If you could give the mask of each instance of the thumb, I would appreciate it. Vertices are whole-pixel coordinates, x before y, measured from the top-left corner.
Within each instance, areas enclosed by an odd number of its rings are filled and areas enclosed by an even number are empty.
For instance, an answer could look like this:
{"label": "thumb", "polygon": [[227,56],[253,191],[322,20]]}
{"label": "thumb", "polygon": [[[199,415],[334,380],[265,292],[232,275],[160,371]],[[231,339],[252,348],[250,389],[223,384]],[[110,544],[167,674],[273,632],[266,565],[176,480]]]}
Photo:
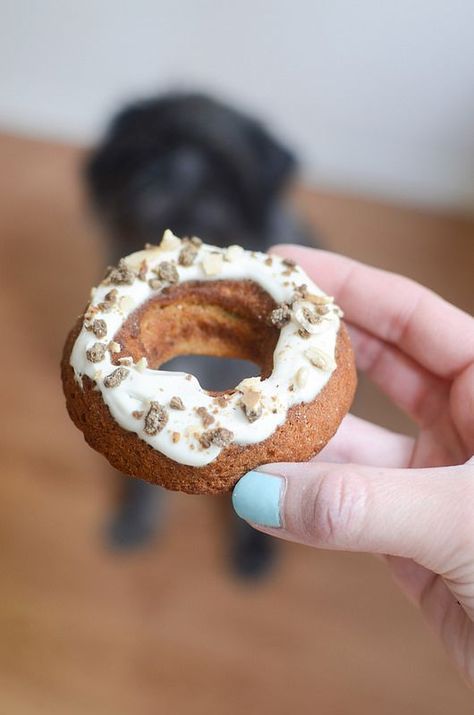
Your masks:
{"label": "thumb", "polygon": [[333,464],[309,462],[300,464],[268,464],[259,471],[250,472],[237,483],[233,495],[233,505],[238,515],[260,530],[285,539],[323,548],[388,554],[409,557],[439,573],[452,566],[453,553],[462,558],[461,552],[473,547],[474,497],[474,467],[469,465],[428,469],[385,469],[349,464]]}

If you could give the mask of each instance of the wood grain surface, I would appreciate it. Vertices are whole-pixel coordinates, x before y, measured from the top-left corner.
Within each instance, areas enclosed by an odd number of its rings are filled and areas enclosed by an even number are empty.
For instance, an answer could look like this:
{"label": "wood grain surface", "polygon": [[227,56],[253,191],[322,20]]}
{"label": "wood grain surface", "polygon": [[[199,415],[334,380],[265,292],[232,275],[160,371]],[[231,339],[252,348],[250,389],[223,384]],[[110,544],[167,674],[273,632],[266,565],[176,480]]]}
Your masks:
{"label": "wood grain surface", "polygon": [[[369,556],[317,551],[282,543],[279,567],[263,585],[251,587],[236,583],[226,566],[229,518],[225,500],[170,494],[163,531],[148,548],[137,554],[119,555],[108,551],[102,536],[116,495],[112,473],[103,459],[87,447],[66,414],[60,386],[58,364],[63,340],[101,271],[102,261],[95,230],[85,215],[78,179],[80,149],[5,136],[0,137],[0,321],[2,333],[0,464],[0,712],[12,715],[64,715],[233,714],[410,715],[466,715],[473,712],[474,699],[417,613],[393,585],[382,563]],[[472,308],[474,227],[470,221],[370,203],[362,200],[299,190],[295,200],[329,247],[413,275],[464,307]],[[409,427],[369,386],[363,385],[356,409],[387,424]]]}

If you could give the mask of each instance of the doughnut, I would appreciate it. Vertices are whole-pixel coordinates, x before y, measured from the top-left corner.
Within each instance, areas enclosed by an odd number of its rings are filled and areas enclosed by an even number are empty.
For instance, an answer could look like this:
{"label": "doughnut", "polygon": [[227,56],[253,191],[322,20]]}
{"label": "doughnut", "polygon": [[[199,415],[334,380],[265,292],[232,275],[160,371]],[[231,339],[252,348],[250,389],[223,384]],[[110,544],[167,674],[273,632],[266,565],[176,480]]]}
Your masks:
{"label": "doughnut", "polygon": [[[62,378],[68,413],[91,447],[100,452],[121,472],[175,490],[198,494],[217,494],[229,491],[243,474],[263,463],[308,460],[328,443],[352,403],[356,382],[353,353],[340,308],[292,261],[273,255],[245,250],[235,245],[224,248],[209,246],[196,237],[180,239],[167,229],[159,245],[151,245],[120,260],[118,266],[109,268],[102,282],[92,290],[89,304],[67,337],[62,360]],[[194,375],[159,368],[174,356],[190,354],[240,358],[255,362],[261,374],[243,380],[231,390],[216,392],[204,390]]]}

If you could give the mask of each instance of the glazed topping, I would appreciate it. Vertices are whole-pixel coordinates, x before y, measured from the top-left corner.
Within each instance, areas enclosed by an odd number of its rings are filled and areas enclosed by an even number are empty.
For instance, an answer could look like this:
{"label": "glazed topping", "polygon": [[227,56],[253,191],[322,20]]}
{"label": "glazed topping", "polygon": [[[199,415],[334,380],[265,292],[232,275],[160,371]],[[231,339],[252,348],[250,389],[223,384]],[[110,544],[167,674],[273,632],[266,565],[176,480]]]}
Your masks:
{"label": "glazed topping", "polygon": [[[84,375],[94,380],[111,415],[122,428],[134,432],[152,447],[178,462],[198,467],[210,463],[230,444],[245,445],[258,443],[268,438],[285,421],[289,408],[299,403],[312,401],[325,386],[335,368],[335,348],[341,313],[331,297],[325,295],[293,261],[232,246],[222,249],[204,244],[196,236],[181,240],[167,230],[160,245],[148,245],[147,249],[122,259],[91,294],[91,302],[84,316],[84,325],[75,342],[70,361],[80,385]],[[273,356],[273,372],[265,378],[247,378],[226,393],[216,397],[203,389],[195,377],[186,373],[150,369],[144,356],[135,361],[128,355],[116,356],[124,349],[114,339],[126,319],[145,302],[170,285],[188,281],[214,281],[218,280],[252,280],[272,297],[277,307],[261,318],[280,332]]]}

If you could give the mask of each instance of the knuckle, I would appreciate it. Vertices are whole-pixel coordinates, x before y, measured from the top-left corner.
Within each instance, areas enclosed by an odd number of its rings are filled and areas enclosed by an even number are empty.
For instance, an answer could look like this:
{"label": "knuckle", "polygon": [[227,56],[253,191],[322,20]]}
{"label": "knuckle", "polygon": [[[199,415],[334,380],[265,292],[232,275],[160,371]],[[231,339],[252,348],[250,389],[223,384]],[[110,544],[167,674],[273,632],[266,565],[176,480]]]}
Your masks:
{"label": "knuckle", "polygon": [[325,473],[315,483],[310,485],[304,497],[302,508],[302,526],[305,538],[323,544],[342,547],[356,544],[364,527],[368,501],[367,484],[355,467],[346,468],[332,469]]}

